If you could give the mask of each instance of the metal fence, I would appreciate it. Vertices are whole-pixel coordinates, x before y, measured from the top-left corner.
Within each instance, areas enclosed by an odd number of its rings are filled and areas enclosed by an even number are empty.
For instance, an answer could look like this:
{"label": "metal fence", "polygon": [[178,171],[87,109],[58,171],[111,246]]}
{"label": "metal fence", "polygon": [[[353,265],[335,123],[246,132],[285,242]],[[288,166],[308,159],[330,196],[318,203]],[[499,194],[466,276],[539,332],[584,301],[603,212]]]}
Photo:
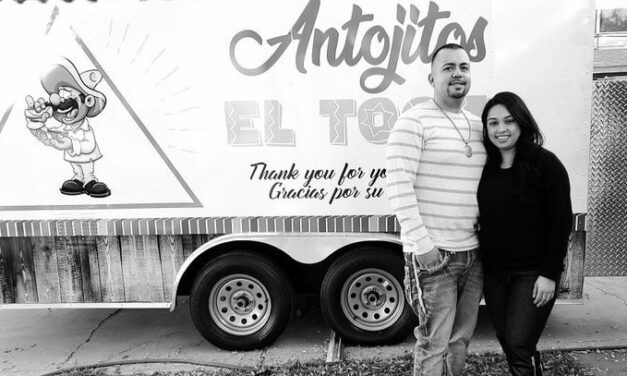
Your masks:
{"label": "metal fence", "polygon": [[627,276],[627,80],[599,80],[594,83],[591,130],[588,211],[586,222],[587,235],[585,269],[585,276]]}

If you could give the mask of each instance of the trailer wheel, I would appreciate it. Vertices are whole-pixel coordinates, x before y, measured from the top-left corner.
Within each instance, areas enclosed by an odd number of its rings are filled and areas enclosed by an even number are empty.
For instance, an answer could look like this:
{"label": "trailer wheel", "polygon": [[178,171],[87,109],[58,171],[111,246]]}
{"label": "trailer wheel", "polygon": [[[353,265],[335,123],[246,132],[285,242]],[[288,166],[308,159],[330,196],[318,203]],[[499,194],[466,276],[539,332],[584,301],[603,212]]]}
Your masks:
{"label": "trailer wheel", "polygon": [[235,252],[220,256],[206,265],[195,280],[190,296],[190,310],[193,322],[202,336],[210,342],[221,348],[229,350],[250,350],[266,347],[276,339],[286,327],[290,316],[292,300],[292,288],[286,275],[280,268],[265,258],[245,252]]}
{"label": "trailer wheel", "polygon": [[411,309],[405,301],[402,283],[404,270],[402,257],[390,251],[373,247],[362,247],[342,256],[331,265],[323,281],[320,296],[322,312],[329,325],[346,341],[366,345],[377,345],[394,343],[404,339],[416,324],[417,320]]}

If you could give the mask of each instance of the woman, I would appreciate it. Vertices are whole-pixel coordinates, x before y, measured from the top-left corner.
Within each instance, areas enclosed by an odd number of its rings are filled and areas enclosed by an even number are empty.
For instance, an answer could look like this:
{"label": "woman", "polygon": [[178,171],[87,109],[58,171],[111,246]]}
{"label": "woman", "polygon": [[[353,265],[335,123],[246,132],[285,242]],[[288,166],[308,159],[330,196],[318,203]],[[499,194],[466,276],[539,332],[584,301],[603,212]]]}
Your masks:
{"label": "woman", "polygon": [[555,155],[542,147],[543,138],[536,122],[521,97],[509,92],[500,92],[488,101],[482,113],[484,144],[488,155],[477,193],[480,215],[480,243],[484,268],[484,296],[487,308],[506,358],[512,375],[541,375],[540,359],[536,346],[553,306],[567,248],[572,218],[569,180],[565,168]]}

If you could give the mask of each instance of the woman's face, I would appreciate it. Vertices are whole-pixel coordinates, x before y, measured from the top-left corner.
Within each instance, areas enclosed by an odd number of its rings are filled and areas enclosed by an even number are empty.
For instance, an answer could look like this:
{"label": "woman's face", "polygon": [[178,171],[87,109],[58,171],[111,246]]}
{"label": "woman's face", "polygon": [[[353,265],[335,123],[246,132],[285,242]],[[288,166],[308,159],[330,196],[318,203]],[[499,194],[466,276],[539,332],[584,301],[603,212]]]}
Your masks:
{"label": "woman's face", "polygon": [[521,134],[520,128],[505,106],[497,104],[488,111],[486,128],[489,140],[501,151],[515,150],[516,144]]}

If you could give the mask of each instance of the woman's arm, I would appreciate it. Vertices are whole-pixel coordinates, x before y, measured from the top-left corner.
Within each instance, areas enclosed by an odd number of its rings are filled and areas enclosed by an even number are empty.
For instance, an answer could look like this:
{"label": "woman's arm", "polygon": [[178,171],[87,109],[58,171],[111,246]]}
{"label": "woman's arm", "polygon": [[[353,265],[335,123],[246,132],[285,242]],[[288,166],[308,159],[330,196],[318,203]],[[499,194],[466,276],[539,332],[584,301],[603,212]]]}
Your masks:
{"label": "woman's arm", "polygon": [[543,156],[542,167],[545,185],[544,189],[548,228],[547,229],[548,236],[547,239],[546,251],[541,264],[540,275],[559,283],[558,279],[560,274],[563,269],[563,261],[568,249],[569,238],[572,227],[572,218],[573,216],[570,195],[570,185],[568,175],[566,169],[556,156],[552,152],[547,152]]}

